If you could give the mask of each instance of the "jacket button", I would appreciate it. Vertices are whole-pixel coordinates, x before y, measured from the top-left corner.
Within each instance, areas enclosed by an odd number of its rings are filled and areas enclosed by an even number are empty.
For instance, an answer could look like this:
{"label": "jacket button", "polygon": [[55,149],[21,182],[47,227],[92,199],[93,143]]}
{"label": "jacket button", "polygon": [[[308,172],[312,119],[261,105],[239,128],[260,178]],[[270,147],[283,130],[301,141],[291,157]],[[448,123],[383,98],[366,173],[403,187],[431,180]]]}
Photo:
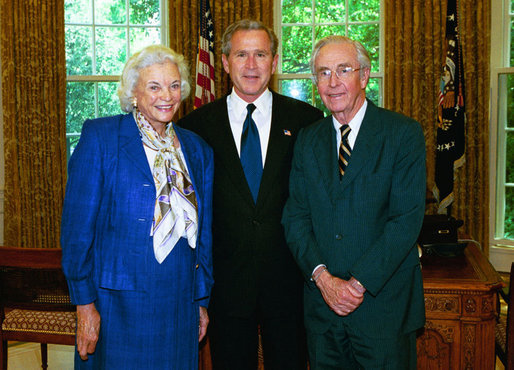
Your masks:
{"label": "jacket button", "polygon": [[338,234],[337,233],[335,237],[336,239],[337,240],[341,240],[342,239],[342,235]]}
{"label": "jacket button", "polygon": [[196,264],[195,268],[198,269],[199,268],[199,264]]}

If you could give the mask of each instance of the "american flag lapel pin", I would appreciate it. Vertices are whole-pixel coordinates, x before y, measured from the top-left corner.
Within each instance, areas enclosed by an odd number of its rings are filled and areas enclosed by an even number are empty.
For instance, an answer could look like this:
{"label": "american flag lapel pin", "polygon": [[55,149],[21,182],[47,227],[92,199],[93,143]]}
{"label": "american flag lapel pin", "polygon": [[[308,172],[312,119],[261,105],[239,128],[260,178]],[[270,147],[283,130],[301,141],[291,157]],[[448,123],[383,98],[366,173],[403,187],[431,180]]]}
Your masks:
{"label": "american flag lapel pin", "polygon": [[291,136],[291,132],[290,131],[285,129],[286,130],[283,130],[284,135],[287,136]]}

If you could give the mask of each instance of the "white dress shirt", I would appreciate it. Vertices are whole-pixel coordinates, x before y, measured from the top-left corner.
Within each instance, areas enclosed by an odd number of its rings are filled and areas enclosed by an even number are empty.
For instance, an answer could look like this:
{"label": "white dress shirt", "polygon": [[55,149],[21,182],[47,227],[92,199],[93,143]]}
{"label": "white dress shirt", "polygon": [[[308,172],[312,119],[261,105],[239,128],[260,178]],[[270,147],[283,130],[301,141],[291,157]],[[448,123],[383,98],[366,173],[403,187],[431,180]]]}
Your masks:
{"label": "white dress shirt", "polygon": [[[252,115],[252,117],[258,129],[261,148],[263,167],[265,162],[271,127],[272,105],[272,93],[267,88],[253,103],[256,107]],[[241,143],[241,138],[244,122],[247,115],[247,107],[248,103],[241,99],[233,89],[231,94],[227,98],[227,106],[230,125],[236,147],[239,155],[240,155]]]}
{"label": "white dress shirt", "polygon": [[[365,100],[364,103],[352,119],[348,124],[351,130],[348,136],[348,142],[352,151],[359,131],[364,117],[367,106],[367,100]],[[336,152],[337,157],[339,157],[339,149],[341,142],[341,133],[340,129],[343,124],[341,123],[333,116],[332,116],[334,128],[336,131],[336,137],[337,141]]]}

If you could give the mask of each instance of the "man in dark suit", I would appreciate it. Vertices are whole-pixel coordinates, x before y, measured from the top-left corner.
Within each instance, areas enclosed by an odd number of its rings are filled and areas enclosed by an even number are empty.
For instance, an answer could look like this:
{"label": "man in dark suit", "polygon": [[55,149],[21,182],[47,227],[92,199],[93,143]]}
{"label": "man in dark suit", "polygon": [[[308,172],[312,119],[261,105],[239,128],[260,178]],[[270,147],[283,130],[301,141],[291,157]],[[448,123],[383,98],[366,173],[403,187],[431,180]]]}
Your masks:
{"label": "man in dark suit", "polygon": [[229,73],[234,87],[231,93],[192,112],[178,123],[199,134],[211,145],[214,151],[215,165],[213,200],[213,260],[215,284],[210,305],[211,326],[209,330],[214,368],[224,370],[254,370],[257,366],[258,327],[260,327],[266,369],[294,369],[305,368],[305,349],[302,316],[302,285],[301,274],[286,244],[281,220],[282,210],[288,195],[288,183],[294,142],[299,130],[323,116],[321,111],[303,102],[269,91],[268,85],[278,61],[276,35],[258,21],[241,20],[228,27],[222,39],[222,60],[225,71]]}
{"label": "man in dark suit", "polygon": [[311,67],[321,98],[332,115],[301,131],[295,146],[290,183],[290,195],[284,210],[283,220],[288,244],[304,275],[305,317],[311,370],[348,369],[416,369],[416,330],[424,325],[424,305],[421,273],[416,241],[423,219],[425,195],[425,148],[423,132],[419,124],[410,118],[379,108],[366,98],[365,91],[370,76],[370,57],[361,44],[342,36],[329,36],[319,41],[315,46],[311,60]]}

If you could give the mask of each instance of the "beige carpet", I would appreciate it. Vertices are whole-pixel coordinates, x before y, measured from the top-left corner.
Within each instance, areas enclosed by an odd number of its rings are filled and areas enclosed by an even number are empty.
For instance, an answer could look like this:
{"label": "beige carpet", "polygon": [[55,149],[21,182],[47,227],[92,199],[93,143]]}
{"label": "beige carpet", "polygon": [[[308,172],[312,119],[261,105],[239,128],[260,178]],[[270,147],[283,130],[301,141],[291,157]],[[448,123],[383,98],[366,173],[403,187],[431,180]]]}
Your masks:
{"label": "beige carpet", "polygon": [[[8,370],[41,370],[41,364],[40,345],[35,343],[13,343],[9,342],[8,355]],[[48,370],[73,370],[74,347],[71,346],[48,344]]]}
{"label": "beige carpet", "polygon": [[[31,343],[9,343],[9,349],[8,370],[41,370],[41,365],[40,348],[39,344]],[[73,370],[74,347],[61,345],[56,345],[48,344],[48,370]],[[495,370],[504,370],[504,368],[500,361],[497,358]]]}

